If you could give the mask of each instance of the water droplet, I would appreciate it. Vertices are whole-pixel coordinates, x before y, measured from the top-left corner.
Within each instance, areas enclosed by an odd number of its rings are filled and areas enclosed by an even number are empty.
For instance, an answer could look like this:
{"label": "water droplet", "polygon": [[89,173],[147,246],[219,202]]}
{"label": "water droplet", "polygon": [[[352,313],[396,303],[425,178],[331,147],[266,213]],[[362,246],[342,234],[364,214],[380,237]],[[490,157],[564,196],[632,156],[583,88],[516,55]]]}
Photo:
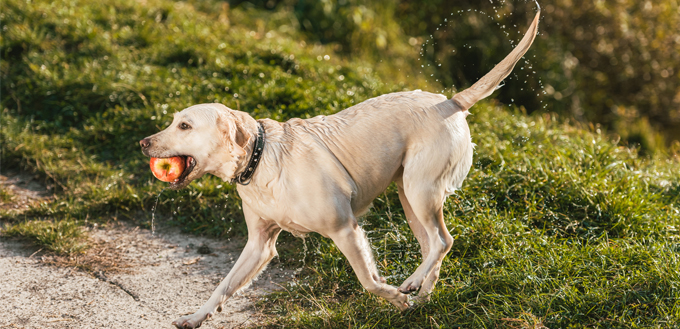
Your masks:
{"label": "water droplet", "polygon": [[155,231],[155,225],[154,227],[155,217],[155,211],[156,211],[160,195],[168,188],[166,187],[161,190],[157,196],[156,201],[152,209],[152,220],[151,225],[152,235],[154,235]]}

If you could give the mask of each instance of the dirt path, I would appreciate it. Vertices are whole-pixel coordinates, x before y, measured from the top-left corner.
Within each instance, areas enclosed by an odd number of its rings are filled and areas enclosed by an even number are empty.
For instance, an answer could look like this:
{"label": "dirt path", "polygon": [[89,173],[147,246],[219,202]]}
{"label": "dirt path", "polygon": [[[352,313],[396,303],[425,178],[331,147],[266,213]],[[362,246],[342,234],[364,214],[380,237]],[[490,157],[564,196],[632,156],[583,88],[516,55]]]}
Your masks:
{"label": "dirt path", "polygon": [[28,208],[29,203],[47,199],[49,198],[51,188],[46,188],[36,181],[30,174],[18,172],[3,172],[0,176],[0,188],[6,189],[14,196],[12,202],[4,202],[0,199],[0,208],[8,209],[21,210]]}
{"label": "dirt path", "polygon": [[[192,313],[204,303],[235,262],[243,246],[243,241],[228,241],[183,234],[178,229],[158,228],[154,235],[129,223],[116,223],[104,228],[89,228],[92,248],[83,256],[63,257],[46,254],[20,240],[0,237],[0,324],[0,328],[171,328],[171,322],[182,315]],[[221,313],[203,324],[202,328],[233,328],[253,326],[262,316],[254,305],[258,298],[291,278],[294,271],[283,270],[276,258],[254,283],[240,295],[229,300]]]}
{"label": "dirt path", "polygon": [[[53,258],[37,254],[30,256],[37,250],[15,239],[0,239],[0,315],[0,327],[19,328],[109,328],[134,326],[141,328],[171,328],[171,322],[180,315],[191,313],[202,305],[229,270],[241,251],[241,243],[232,243],[201,237],[186,235],[175,230],[163,229],[153,236],[147,231],[120,225],[106,230],[92,230],[90,234],[99,246],[106,246],[103,250],[114,248],[121,254],[126,263],[116,270],[105,272],[81,270],[71,266],[63,267],[49,264],[54,262]],[[229,300],[223,311],[204,324],[204,328],[226,328],[245,327],[257,323],[259,312],[253,305],[259,296],[273,289],[292,275],[292,271],[286,271],[273,264],[244,293]],[[213,251],[209,254],[199,254],[199,247],[205,244]]]}

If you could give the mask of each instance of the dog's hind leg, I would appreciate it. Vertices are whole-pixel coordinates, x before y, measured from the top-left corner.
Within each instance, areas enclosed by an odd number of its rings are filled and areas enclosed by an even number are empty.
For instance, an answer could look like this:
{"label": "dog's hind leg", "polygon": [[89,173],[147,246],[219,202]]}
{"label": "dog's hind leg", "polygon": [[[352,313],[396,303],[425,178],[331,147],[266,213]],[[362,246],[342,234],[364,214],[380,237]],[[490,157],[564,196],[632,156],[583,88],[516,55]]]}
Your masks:
{"label": "dog's hind leg", "polygon": [[329,235],[341,252],[346,256],[362,285],[370,292],[386,299],[402,311],[409,307],[408,296],[400,293],[396,287],[386,284],[384,278],[379,275],[372,253],[371,247],[363,231],[357,224],[356,219],[352,218],[352,220],[343,227]]}
{"label": "dog's hind leg", "polygon": [[405,192],[403,186],[403,182],[401,177],[395,179],[396,185],[397,183],[399,199],[405,214],[408,223],[416,238],[419,243],[421,250],[422,260],[426,259],[429,253],[429,238],[425,229],[423,225],[414,213],[412,208],[406,197]]}
{"label": "dog's hind leg", "polygon": [[[399,198],[401,203],[409,225],[413,232],[421,247],[421,251],[423,262],[427,259],[430,251],[428,234],[423,225],[413,211],[403,188],[403,183],[400,179],[396,181],[399,193]],[[440,261],[424,280],[422,284],[416,301],[429,301],[429,295],[438,280],[441,263]]]}
{"label": "dog's hind leg", "polygon": [[450,249],[453,243],[453,239],[449,233],[444,222],[443,215],[443,206],[444,194],[435,192],[431,186],[425,186],[421,184],[413,184],[409,185],[407,181],[403,190],[405,198],[411,209],[413,214],[427,233],[428,245],[429,249],[427,255],[423,257],[423,261],[413,274],[398,288],[400,292],[407,294],[420,289],[419,297],[423,298],[427,298],[438,278],[442,260]]}
{"label": "dog's hind leg", "polygon": [[208,300],[196,313],[181,317],[172,323],[178,328],[196,328],[200,326],[202,322],[212,317],[216,311],[220,311],[223,304],[229,297],[250,283],[277,253],[275,247],[277,237],[281,230],[281,228],[273,222],[266,221],[261,219],[250,210],[248,206],[244,203],[243,208],[245,217],[248,228],[248,241],[242,253],[228,274]]}

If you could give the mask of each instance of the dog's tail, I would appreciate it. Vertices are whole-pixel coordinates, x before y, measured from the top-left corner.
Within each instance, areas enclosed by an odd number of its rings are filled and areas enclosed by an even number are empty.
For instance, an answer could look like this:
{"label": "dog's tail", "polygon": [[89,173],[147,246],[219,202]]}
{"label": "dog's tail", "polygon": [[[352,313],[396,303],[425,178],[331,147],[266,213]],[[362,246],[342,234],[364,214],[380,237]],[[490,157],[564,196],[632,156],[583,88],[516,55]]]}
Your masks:
{"label": "dog's tail", "polygon": [[492,94],[498,87],[504,78],[508,76],[516,64],[527,51],[533,42],[537,33],[540,14],[540,5],[538,11],[530,27],[518,45],[514,48],[512,52],[483,77],[467,89],[454,95],[452,99],[465,110],[467,110],[480,100]]}

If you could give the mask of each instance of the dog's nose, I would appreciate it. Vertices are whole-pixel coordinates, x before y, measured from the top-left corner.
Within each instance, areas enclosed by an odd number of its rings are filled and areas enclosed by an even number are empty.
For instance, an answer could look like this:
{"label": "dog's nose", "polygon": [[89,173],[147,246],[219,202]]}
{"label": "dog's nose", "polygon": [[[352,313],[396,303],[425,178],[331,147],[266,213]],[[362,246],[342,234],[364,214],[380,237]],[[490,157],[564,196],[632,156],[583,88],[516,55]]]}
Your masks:
{"label": "dog's nose", "polygon": [[149,138],[143,138],[139,143],[142,148],[148,148],[151,144],[151,142]]}

